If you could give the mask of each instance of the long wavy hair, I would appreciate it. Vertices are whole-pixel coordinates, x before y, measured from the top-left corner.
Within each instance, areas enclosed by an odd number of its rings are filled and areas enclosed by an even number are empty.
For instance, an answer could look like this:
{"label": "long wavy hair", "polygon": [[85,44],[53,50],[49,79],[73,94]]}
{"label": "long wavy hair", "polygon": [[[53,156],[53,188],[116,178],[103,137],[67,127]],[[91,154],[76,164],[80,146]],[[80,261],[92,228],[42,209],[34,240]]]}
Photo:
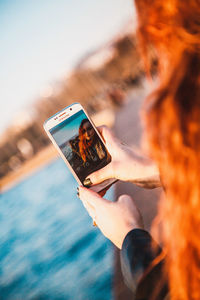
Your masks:
{"label": "long wavy hair", "polygon": [[147,69],[149,69],[149,53],[153,48],[158,60],[159,88],[147,98],[144,109],[146,132],[150,148],[151,154],[159,166],[162,181],[166,191],[165,199],[161,200],[158,218],[162,220],[163,228],[164,248],[167,252],[166,265],[170,288],[170,299],[182,300],[189,299],[200,299],[200,0],[135,0],[138,17],[138,35],[140,47]]}
{"label": "long wavy hair", "polygon": [[84,163],[85,163],[87,159],[90,155],[89,148],[92,144],[93,142],[93,140],[87,141],[84,132],[85,134],[83,126],[84,124],[89,122],[88,119],[83,119],[79,127],[79,151],[82,159]]}

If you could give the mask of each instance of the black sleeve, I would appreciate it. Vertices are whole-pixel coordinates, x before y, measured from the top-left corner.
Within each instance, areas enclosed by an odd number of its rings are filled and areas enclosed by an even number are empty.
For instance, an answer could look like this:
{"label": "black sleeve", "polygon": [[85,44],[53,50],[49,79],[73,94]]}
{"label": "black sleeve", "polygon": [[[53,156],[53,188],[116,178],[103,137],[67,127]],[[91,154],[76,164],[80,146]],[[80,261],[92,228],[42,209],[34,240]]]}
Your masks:
{"label": "black sleeve", "polygon": [[164,276],[163,267],[164,263],[164,259],[159,260],[156,264],[153,262],[158,255],[161,254],[162,250],[152,239],[150,235],[147,231],[140,229],[134,229],[128,233],[123,242],[122,249],[120,254],[121,258],[121,266],[124,279],[129,288],[132,290],[137,300],[144,300],[151,299],[152,296],[154,296],[156,300],[164,299],[168,291],[167,281]]}

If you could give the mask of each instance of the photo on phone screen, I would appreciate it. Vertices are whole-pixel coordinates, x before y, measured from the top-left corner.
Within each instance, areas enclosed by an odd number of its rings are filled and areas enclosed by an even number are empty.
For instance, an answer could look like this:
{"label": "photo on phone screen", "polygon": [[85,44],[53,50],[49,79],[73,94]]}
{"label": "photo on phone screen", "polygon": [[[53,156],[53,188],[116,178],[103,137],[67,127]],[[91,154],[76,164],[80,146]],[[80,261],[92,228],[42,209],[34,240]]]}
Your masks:
{"label": "photo on phone screen", "polygon": [[81,110],[62,122],[51,129],[49,131],[58,146],[71,166],[81,182],[83,184],[84,179],[90,174],[97,170],[98,170],[105,166],[111,161],[111,157],[103,143],[96,132],[93,126],[86,115],[83,110]]}

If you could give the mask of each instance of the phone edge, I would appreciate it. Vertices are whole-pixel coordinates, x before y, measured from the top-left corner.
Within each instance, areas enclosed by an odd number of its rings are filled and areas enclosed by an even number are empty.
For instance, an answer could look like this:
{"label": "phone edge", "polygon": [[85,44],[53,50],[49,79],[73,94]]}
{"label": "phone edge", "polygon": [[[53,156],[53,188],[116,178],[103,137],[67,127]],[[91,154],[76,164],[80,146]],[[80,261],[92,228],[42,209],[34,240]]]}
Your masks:
{"label": "phone edge", "polygon": [[[80,110],[82,109],[94,128],[95,131],[105,147],[109,154],[112,161],[112,158],[110,154],[102,137],[93,121],[89,116],[83,106],[78,102],[75,102],[73,103],[59,111],[44,121],[43,126],[44,129],[47,135],[65,163],[70,170],[72,174],[78,183],[79,185],[83,186],[83,185],[73,169],[70,164],[67,160],[57,144],[56,143],[49,131],[51,129],[48,129],[45,127],[48,121],[56,116],[67,109],[76,104],[80,105],[81,109]],[[118,180],[112,179],[115,180],[112,184]],[[107,187],[105,185],[105,187],[103,189]],[[61,121],[59,124],[62,123]],[[109,164],[111,161],[108,163]],[[101,185],[100,183],[99,185]],[[99,191],[101,191],[100,189]]]}

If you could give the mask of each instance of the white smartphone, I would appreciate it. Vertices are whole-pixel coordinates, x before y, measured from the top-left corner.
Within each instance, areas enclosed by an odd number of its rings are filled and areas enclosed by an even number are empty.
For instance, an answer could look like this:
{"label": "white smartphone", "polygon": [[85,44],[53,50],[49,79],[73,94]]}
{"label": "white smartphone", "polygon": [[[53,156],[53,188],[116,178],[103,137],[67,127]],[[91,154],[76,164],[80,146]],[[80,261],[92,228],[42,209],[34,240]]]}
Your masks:
{"label": "white smartphone", "polygon": [[88,175],[104,167],[111,162],[111,157],[100,134],[82,106],[78,103],[74,103],[60,111],[45,121],[44,128],[48,136],[69,168],[79,185],[86,186],[96,192],[99,192],[114,183],[117,179],[112,179],[106,180],[100,184],[88,186],[84,181]]}

